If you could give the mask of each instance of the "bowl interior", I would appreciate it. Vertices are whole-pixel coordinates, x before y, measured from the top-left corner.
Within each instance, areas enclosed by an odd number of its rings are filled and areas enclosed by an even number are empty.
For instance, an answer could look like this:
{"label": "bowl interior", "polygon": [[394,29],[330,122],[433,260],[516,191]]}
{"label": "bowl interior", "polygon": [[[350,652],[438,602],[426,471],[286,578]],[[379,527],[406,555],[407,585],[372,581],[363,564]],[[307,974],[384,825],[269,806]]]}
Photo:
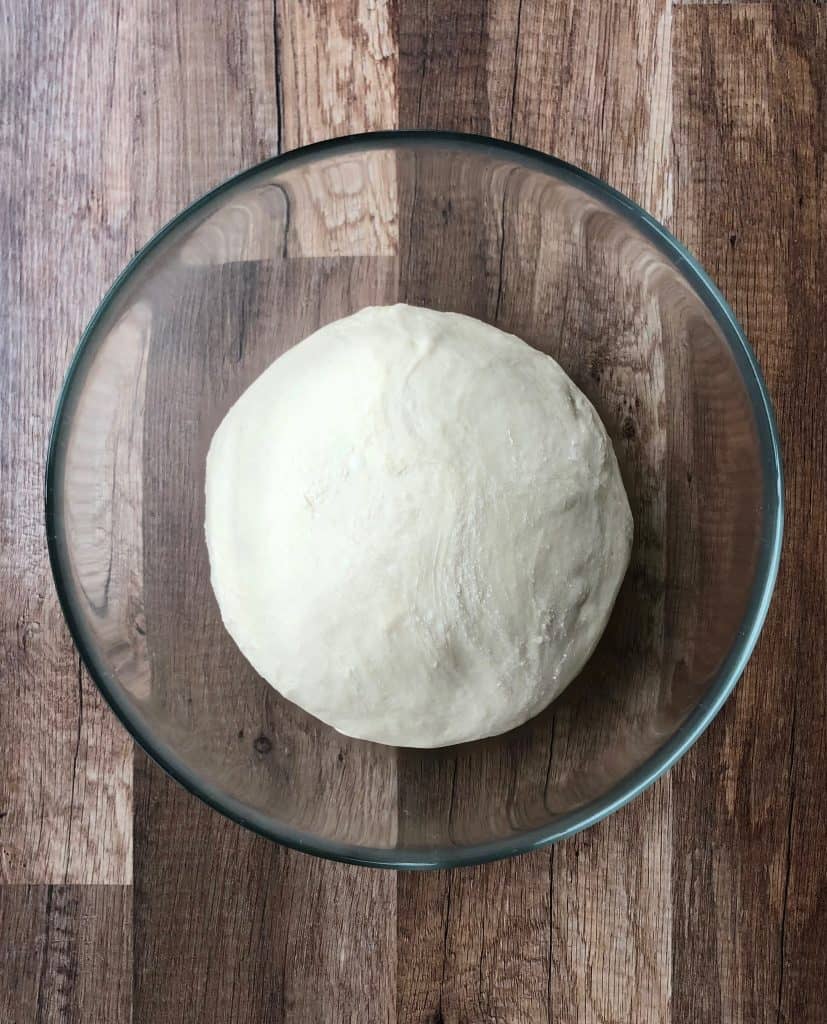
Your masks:
{"label": "bowl interior", "polygon": [[[54,431],[48,482],[50,548],[64,607],[85,659],[114,708],[152,754],[200,796],[266,834],[329,855],[375,863],[426,864],[472,861],[524,849],[581,827],[631,796],[679,755],[711,717],[734,683],[755,640],[772,586],[780,536],[779,471],[771,415],[748,351],[728,310],[695,266],[653,222],[604,186],[555,161],[480,140],[402,134],[331,143],[262,165],[202,200],[166,229],[122,276],[89,327],[65,390]],[[399,300],[487,319],[555,356],[598,409],[614,441],[636,520],[632,562],[608,630],[587,668],[563,696],[538,718],[503,737],[436,751],[397,750],[345,738],[277,695],[247,664],[222,626],[211,588],[203,528],[205,455],[213,432],[234,400],[272,360],[322,324],[363,307]]]}

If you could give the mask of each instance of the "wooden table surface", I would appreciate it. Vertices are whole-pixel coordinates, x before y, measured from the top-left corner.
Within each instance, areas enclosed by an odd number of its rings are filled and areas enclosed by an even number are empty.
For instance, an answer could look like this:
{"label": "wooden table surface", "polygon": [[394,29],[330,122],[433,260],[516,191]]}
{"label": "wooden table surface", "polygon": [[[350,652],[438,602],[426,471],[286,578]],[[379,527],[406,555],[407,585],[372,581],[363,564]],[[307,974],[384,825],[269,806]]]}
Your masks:
{"label": "wooden table surface", "polygon": [[[703,1022],[823,1022],[827,1000],[825,580],[827,573],[827,347],[824,268],[827,248],[827,7],[810,1],[737,3],[552,0],[245,0],[54,0],[4,0],[0,47],[0,616],[0,1021],[161,1022]],[[481,868],[414,875],[341,866],[279,848],[225,820],[174,784],[133,744],[97,694],[66,632],[52,584],[42,528],[44,453],[57,391],[80,333],[106,286],[133,252],[184,204],[233,173],[278,151],[348,132],[391,127],[441,127],[489,134],[553,152],[601,176],[645,205],[701,258],[734,307],[759,356],[778,414],[786,465],[787,530],[781,576],[764,635],[740,685],[710,730],[674,770],[622,812],[555,848]]]}

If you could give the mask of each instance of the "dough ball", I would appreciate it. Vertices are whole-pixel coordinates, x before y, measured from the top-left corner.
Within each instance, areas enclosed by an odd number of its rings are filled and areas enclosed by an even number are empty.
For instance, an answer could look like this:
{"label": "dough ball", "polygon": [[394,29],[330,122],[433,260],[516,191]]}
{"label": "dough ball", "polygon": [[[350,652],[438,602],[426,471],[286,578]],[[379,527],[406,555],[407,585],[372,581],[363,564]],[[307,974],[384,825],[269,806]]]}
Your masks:
{"label": "dough ball", "polygon": [[273,363],[241,396],[216,430],[206,464],[206,531],[213,587],[226,628],[257,671],[284,696],[346,735],[399,746],[431,747],[468,741],[509,730],[543,710],[581,670],[603,631],[629,561],[633,521],[612,445],[594,409],[554,360],[502,331],[465,316],[399,305],[369,308],[323,327]]}

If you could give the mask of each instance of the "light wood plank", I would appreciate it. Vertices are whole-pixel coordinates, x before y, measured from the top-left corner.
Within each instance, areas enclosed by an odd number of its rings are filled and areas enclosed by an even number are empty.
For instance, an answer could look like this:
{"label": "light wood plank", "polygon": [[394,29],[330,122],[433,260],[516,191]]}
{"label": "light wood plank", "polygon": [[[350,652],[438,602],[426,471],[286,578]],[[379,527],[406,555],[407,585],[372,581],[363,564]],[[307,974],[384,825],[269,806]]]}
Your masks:
{"label": "light wood plank", "polygon": [[[279,108],[282,117],[281,144],[283,149],[349,133],[390,128],[397,125],[396,80],[398,60],[391,5],[383,0],[339,0],[321,5],[297,5],[278,0],[276,8]],[[298,854],[287,853],[294,886],[310,900],[314,892],[329,894],[324,908],[326,936],[313,927],[308,903],[297,904],[291,950],[305,949],[301,955],[285,951],[284,988],[296,1001],[295,1015],[285,1013],[285,1020],[394,1020],[396,1000],[395,925],[396,894],[393,873],[360,872],[328,862],[313,862]],[[331,257],[384,254],[393,259],[397,240],[392,167],[380,168],[379,180],[363,183],[377,201],[369,204],[386,212],[375,224],[367,224],[348,196],[348,182],[341,182],[341,199],[333,202],[326,193],[331,183],[322,181],[316,191],[326,227],[322,240],[311,224],[303,224],[305,240],[295,255]],[[314,993],[307,984],[309,963],[314,963],[313,976],[323,980]],[[342,994],[352,993],[348,1003]]]}
{"label": "light wood plank", "polygon": [[[548,1019],[550,855],[546,852],[511,862],[415,877],[398,876],[398,1020],[416,1022],[479,1020],[536,1021]],[[517,3],[483,13],[471,6],[435,3],[422,10],[411,4],[400,11],[400,125],[509,134],[516,54]],[[479,180],[479,168],[456,162],[454,192],[448,204],[435,165],[424,155],[400,165],[400,269],[403,299],[496,320],[499,313],[501,220],[506,183],[505,174]],[[490,809],[497,830],[509,830],[503,818],[519,807],[520,780],[512,777],[518,762],[523,779],[544,778],[547,756],[545,736],[538,736],[515,753],[512,746],[460,747],[441,756],[413,751],[400,751],[399,785],[400,831],[405,840],[422,842],[424,837],[408,833],[412,826],[444,836],[452,832],[463,842],[479,827],[479,811],[497,794]],[[501,800],[506,793],[516,794],[506,809]]]}
{"label": "light wood plank", "polygon": [[[293,4],[290,0],[276,0],[277,86],[281,122],[280,145],[283,151],[329,138],[362,132],[396,127],[397,45],[393,28],[392,5],[386,0],[336,0],[332,3]],[[335,169],[310,167],[290,194],[291,228],[287,251],[290,256],[324,257],[395,254],[397,246],[395,160],[390,153],[385,158]]]}
{"label": "light wood plank", "polygon": [[396,119],[396,74],[398,50],[392,21],[393,9],[388,0],[311,0],[297,4],[284,0],[276,0],[276,16],[281,124],[280,147],[284,150],[343,135],[394,127]]}
{"label": "light wood plank", "polygon": [[128,111],[133,124],[134,212],[141,243],[189,203],[230,176],[273,155],[277,151],[279,124],[275,102],[275,66],[272,4],[261,1],[228,5],[219,0],[177,0],[171,5],[158,0],[140,0],[121,9],[122,45],[117,56],[131,85]]}
{"label": "light wood plank", "polygon": [[546,0],[524,0],[515,99],[513,140],[547,152],[578,165],[629,195],[655,216],[668,223],[672,208],[671,167],[671,5],[669,0],[636,0],[632,5],[615,0],[602,4],[557,3]]}
{"label": "light wood plank", "polygon": [[0,231],[4,334],[0,363],[5,398],[0,404],[0,652],[4,674],[0,698],[0,880],[19,883],[128,882],[131,878],[131,745],[82,670],[62,620],[46,557],[43,521],[43,464],[52,414],[63,375],[83,327],[105,287],[129,253],[131,244],[129,139],[132,121],[118,99],[122,83],[113,59],[121,37],[116,10],[72,3],[41,8],[17,3],[9,9],[0,30]]}
{"label": "light wood plank", "polygon": [[[146,1021],[224,1019],[315,1021],[363,1019],[392,1020],[395,1003],[395,885],[392,873],[364,872],[281,849],[231,824],[184,793],[145,759],[139,759],[136,780],[136,1017]],[[275,786],[291,804],[284,816],[309,828],[336,830],[327,813],[343,814],[351,797],[370,810],[362,795],[386,775],[385,762],[361,745],[339,738],[340,757],[326,757],[330,731],[282,700],[252,673],[230,643],[210,646],[203,639],[221,629],[209,591],[198,524],[203,518],[200,470],[174,482],[181,491],[179,518],[149,516],[149,535],[158,541],[147,555],[147,624],[156,641],[158,699],[169,701],[170,718],[194,728],[210,719],[217,728],[199,734],[203,757],[226,757],[252,794],[259,787],[265,801]],[[210,409],[227,403],[275,357],[274,342],[288,346],[340,311],[343,303],[363,304],[385,257],[362,259],[365,222],[357,217],[330,224],[324,190],[331,182],[320,181],[318,193],[307,197],[285,190],[291,208],[285,258],[268,268],[256,263],[253,249],[222,250],[226,266],[212,266],[197,244],[192,251],[193,292],[162,314],[164,337],[174,336],[176,315],[196,320],[207,331],[233,330],[232,314],[243,306],[245,325],[233,347],[214,346],[216,361],[205,367],[186,346],[165,346],[147,372],[148,442],[157,447],[165,430],[164,377],[177,380],[200,443],[208,441]],[[294,145],[333,131],[336,119],[350,116],[348,102],[317,108],[313,95],[333,97],[335,87],[352,71],[381,83],[387,63],[381,40],[360,50],[364,37],[352,20],[368,16],[360,7],[345,3],[329,11],[329,26],[338,25],[340,45],[296,74],[283,70],[294,51],[304,60],[311,28],[317,41],[320,23],[294,4],[277,10],[272,56],[285,118],[280,127]],[[186,582],[159,558],[175,531],[190,568]],[[239,698],[230,710],[209,704],[220,697],[210,681],[237,677]],[[164,72],[159,99],[166,103],[188,67],[174,61]],[[150,465],[145,476],[145,505],[166,501]],[[221,970],[204,985],[204,949],[221,964]],[[319,218],[296,222],[295,212],[316,199]],[[210,223],[203,242],[227,235],[228,223]],[[277,108],[274,89],[258,91],[257,102]],[[369,828],[395,818],[379,805]],[[244,143],[238,152],[244,163],[258,158]],[[206,272],[216,281],[213,293],[200,287]],[[174,926],[184,916],[190,928],[183,939]],[[170,594],[177,609],[174,623],[167,620]],[[393,92],[382,89],[376,97],[393,105]],[[232,718],[234,732],[221,735],[221,723]],[[168,678],[179,680],[165,697],[161,691]],[[211,82],[203,103],[224,86]],[[245,119],[244,105],[224,115]],[[379,785],[375,798],[394,793]],[[215,31],[192,24],[193,34]],[[330,799],[318,799],[320,785]],[[163,166],[164,152],[152,156]]]}

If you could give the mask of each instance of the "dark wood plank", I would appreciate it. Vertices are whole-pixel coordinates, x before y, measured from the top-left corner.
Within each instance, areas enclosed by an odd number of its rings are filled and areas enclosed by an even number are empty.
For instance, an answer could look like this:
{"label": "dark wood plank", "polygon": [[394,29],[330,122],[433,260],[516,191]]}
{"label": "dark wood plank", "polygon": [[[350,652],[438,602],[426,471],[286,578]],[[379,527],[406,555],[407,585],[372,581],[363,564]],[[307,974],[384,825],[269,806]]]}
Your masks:
{"label": "dark wood plank", "polygon": [[823,7],[806,4],[683,8],[675,13],[674,62],[676,168],[674,225],[729,297],[761,361],[775,405],[784,446],[787,508],[785,551],[774,603],[758,649],[722,718],[674,771],[674,922],[673,1015],[675,1020],[812,1021],[820,1019],[826,999],[821,936],[827,924],[823,866],[825,739],[825,698],[819,668],[825,661],[825,455],[819,411],[825,404],[825,359],[823,313],[825,99],[827,55],[827,21]]}
{"label": "dark wood plank", "polygon": [[518,857],[496,867],[485,866],[424,874],[400,873],[398,877],[398,930],[397,947],[398,1021],[424,1022],[473,1020],[542,1021],[550,1019],[548,1006],[551,861],[547,852]]}
{"label": "dark wood plank", "polygon": [[338,865],[293,852],[262,839],[224,819],[155,771],[138,778],[137,849],[149,867],[136,873],[136,965],[134,1018],[144,1021],[181,1021],[226,1020],[319,1022],[360,1020],[369,1006],[371,1020],[391,1021],[395,994],[393,901],[388,902],[387,884],[393,875]]}
{"label": "dark wood plank", "polygon": [[[641,1020],[668,1020],[670,945],[670,805],[668,783],[586,836],[519,861],[420,880],[399,879],[400,1019],[446,1019],[614,1019],[630,1012]],[[668,52],[670,7],[667,3],[592,7],[524,2],[508,15],[501,9],[480,12],[430,4],[425,20],[403,12],[400,27],[400,124],[490,131],[555,152],[627,188],[662,215],[670,209],[668,162],[670,95]],[[551,251],[566,231],[550,224],[539,238],[519,220],[518,204],[508,200],[530,186],[521,180],[482,182],[484,198],[475,208],[442,210],[429,182],[427,160],[400,182],[400,257],[408,298],[492,319],[567,361],[558,341],[566,333],[566,304],[589,290],[564,268],[578,262]],[[482,802],[492,806],[499,792],[518,793],[528,778],[548,776],[550,799],[566,800],[564,781],[573,764],[592,760],[596,751],[576,748],[591,733],[598,744],[611,719],[590,731],[575,703],[567,700],[526,733],[523,748],[500,758],[496,746],[435,761],[429,787],[422,783],[429,766],[415,754],[400,759],[400,806],[426,789],[435,821],[448,817],[456,834],[462,837]],[[644,591],[663,594],[663,496],[656,483],[665,448],[657,419],[665,381],[651,370],[659,361],[639,352],[640,325],[605,321],[625,301],[620,293],[601,311],[578,307],[596,343],[608,333],[630,339],[629,368],[585,383],[626,452],[625,462],[639,499],[638,534],[653,541],[638,544],[635,575]],[[641,638],[639,609],[650,601],[644,594],[613,633],[634,638],[642,679],[628,681],[630,695],[648,675],[652,694],[660,680],[662,600],[655,597],[649,630]],[[509,956],[524,963],[520,983],[498,989],[495,967],[499,930],[486,920],[485,907],[517,908],[528,891],[533,909],[521,925],[514,920]],[[639,395],[639,439],[630,445],[620,434],[629,393]],[[428,248],[428,209],[444,222],[439,244]],[[568,365],[579,374],[585,362],[582,337]],[[453,45],[457,35],[468,43],[456,68]],[[511,807],[538,814],[527,795]],[[590,894],[600,890],[603,910],[598,921]],[[413,925],[420,913],[430,926],[419,936]],[[489,267],[483,254],[500,250],[501,260]],[[625,951],[636,947],[636,967],[631,971]],[[628,296],[630,310],[640,306],[639,297]],[[537,280],[524,270],[537,262]],[[555,263],[564,276],[550,278]]]}
{"label": "dark wood plank", "polygon": [[[661,412],[666,385],[661,341],[664,329],[655,310],[626,284],[622,266],[606,266],[606,306],[595,309],[578,300],[581,284],[589,279],[588,255],[577,254],[571,261],[582,268],[557,284],[558,303],[546,299],[548,312],[572,302],[578,310],[578,348],[597,340],[592,358],[560,348],[554,352],[592,399],[612,434],[634,507],[635,543],[628,580],[603,646],[583,677],[595,687],[605,670],[612,678],[619,713],[571,694],[556,710],[549,793],[577,778],[578,765],[597,765],[635,718],[635,704],[648,716],[658,698],[665,670],[663,636],[666,518],[665,470],[666,428]],[[672,209],[669,131],[671,126],[670,37],[671,5],[667,2],[611,3],[599,5],[527,3],[523,5],[516,88],[514,139],[570,160],[626,192],[657,216],[667,220]],[[626,1019],[667,1022],[670,1014],[670,884],[671,786],[668,777],[617,815],[554,849],[551,894],[552,939],[549,990],[551,1018],[578,1021]],[[627,339],[628,350],[605,373],[601,367],[599,338]]]}
{"label": "dark wood plank", "polygon": [[6,1024],[21,1024],[74,1021],[105,1021],[112,1024],[128,1024],[131,1020],[132,887],[87,885],[53,886],[0,886],[0,979],[0,1019]]}
{"label": "dark wood plank", "polygon": [[[437,3],[403,5],[399,12],[399,127],[404,128],[436,128],[487,134],[490,130],[488,62],[488,11],[482,5]],[[492,69],[492,79],[502,83],[501,92],[513,78],[513,48],[508,62]],[[503,16],[516,25],[517,3],[503,3]]]}
{"label": "dark wood plank", "polygon": [[98,59],[117,50],[119,24],[115,10],[70,3],[42,10],[35,4],[13,4],[6,12],[0,32],[0,240],[5,255],[0,270],[3,331],[0,360],[3,397],[0,403],[0,655],[3,677],[0,700],[0,881],[22,883],[129,882],[131,875],[131,744],[101,701],[81,666],[62,619],[48,566],[43,525],[43,464],[52,414],[63,375],[82,328],[104,288],[128,254],[130,245],[128,140],[131,127],[118,98],[123,83],[113,61]]}
{"label": "dark wood plank", "polygon": [[[550,855],[546,852],[505,864],[418,876],[399,874],[397,898],[398,936],[398,1020],[416,1022],[476,1020],[548,1020]],[[481,10],[472,5],[430,3],[424,8],[404,4],[400,11],[399,125],[505,134],[509,131],[516,57],[517,3]],[[399,165],[401,296],[407,301],[497,320],[500,279],[499,252],[505,178],[501,175],[479,182],[473,165],[456,161],[456,193],[446,208],[436,164],[424,154]],[[499,800],[518,787],[510,752],[466,745],[443,754],[399,751],[400,837],[409,842],[427,842],[426,833],[454,834],[465,843],[478,823],[479,810],[497,793],[495,829],[508,831],[507,810]],[[545,777],[547,738],[544,734],[522,752],[523,758],[541,757],[538,773],[527,768],[524,778]],[[423,835],[410,834],[412,821]]]}
{"label": "dark wood plank", "polygon": [[[134,216],[143,240],[188,202],[229,175],[272,154],[277,142],[272,7],[257,3],[232,8],[217,4],[208,12],[200,4],[178,3],[168,10],[149,0],[123,9],[122,40],[118,55],[134,80],[144,83],[128,99],[136,127],[134,160],[142,170],[134,191]],[[259,923],[236,891],[218,890],[225,898],[208,902],[213,918],[205,922],[190,899],[204,899],[204,892],[181,883],[180,870],[190,879],[188,838],[211,856],[203,881],[210,886],[216,878],[232,880],[249,866],[238,845],[220,839],[225,833],[234,839],[241,832],[185,794],[139,751],[135,771],[135,831],[139,839],[135,853],[135,970],[134,1020],[169,1020],[165,1003],[200,1008],[212,945],[221,948],[235,936],[242,934],[243,924]],[[251,982],[251,993],[234,994],[237,967],[217,976],[228,980],[225,997],[243,1006],[255,1005],[260,990]],[[181,890],[171,895],[165,887],[168,878]],[[178,948],[190,952],[183,963],[175,956]],[[166,915],[171,909],[176,917],[173,925]],[[192,936],[191,947],[182,937]],[[190,255],[197,264],[198,251]]]}

